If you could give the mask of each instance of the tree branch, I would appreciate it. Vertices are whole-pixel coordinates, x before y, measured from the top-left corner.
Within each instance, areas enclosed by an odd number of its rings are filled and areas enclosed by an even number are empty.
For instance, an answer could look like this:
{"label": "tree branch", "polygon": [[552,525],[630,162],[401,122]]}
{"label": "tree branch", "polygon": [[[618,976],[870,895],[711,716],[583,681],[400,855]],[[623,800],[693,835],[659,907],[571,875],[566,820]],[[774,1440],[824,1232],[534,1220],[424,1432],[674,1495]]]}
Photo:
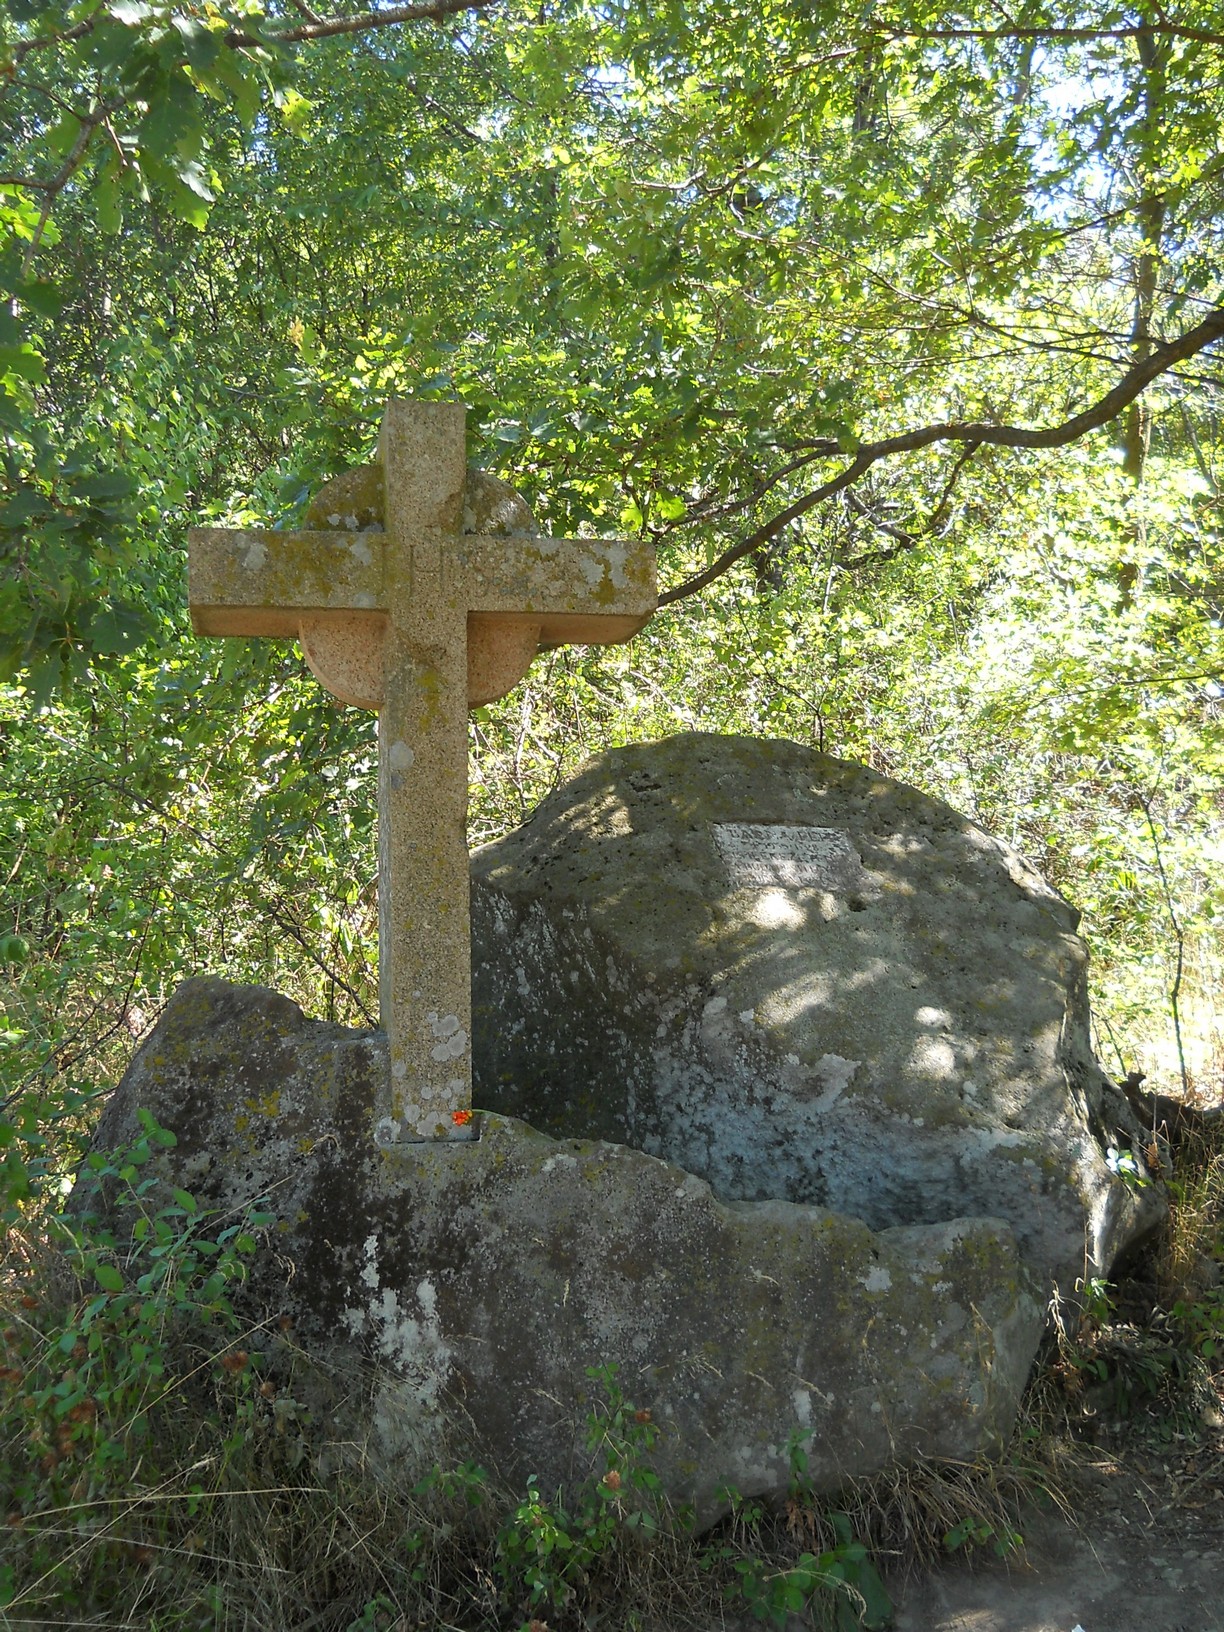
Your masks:
{"label": "tree branch", "polygon": [[91,17],[63,31],[18,42],[12,47],[12,58],[15,66],[20,66],[26,56],[32,51],[61,43],[74,41],[89,34],[95,26],[95,20]]}
{"label": "tree branch", "polygon": [[916,547],[919,542],[919,536],[911,533],[875,515],[870,508],[852,489],[847,489],[846,498],[851,509],[878,530],[895,540],[900,549],[906,550]]}
{"label": "tree branch", "polygon": [[658,597],[660,606],[670,605],[705,588],[739,561],[778,535],[785,527],[819,503],[854,484],[874,464],[897,453],[912,452],[943,442],[998,446],[1016,448],[1051,449],[1067,445],[1114,420],[1154,380],[1224,336],[1224,308],[1217,308],[1195,327],[1172,340],[1155,345],[1149,354],[1129,367],[1115,386],[1093,405],[1056,426],[1037,429],[980,422],[942,422],[861,445],[852,462],[839,475],[800,498],[720,556],[711,566]]}
{"label": "tree branch", "polygon": [[76,115],[82,124],[73,145],[60,170],[44,187],[45,195],[35,228],[29,240],[21,267],[21,279],[28,278],[56,198],[72,177],[82,160],[97,127],[115,110],[111,107],[103,104],[87,115]]}
{"label": "tree branch", "polygon": [[940,27],[926,30],[912,29],[880,23],[871,31],[888,40],[912,39],[925,40],[966,39],[994,40],[1015,39],[1083,41],[1162,37],[1197,43],[1224,45],[1224,33],[1168,22],[1148,24],[1122,25],[1109,28],[1011,25],[995,29],[982,27],[960,26]]}
{"label": "tree branch", "polygon": [[1202,322],[1173,340],[1155,345],[1148,356],[1135,362],[1112,389],[1094,405],[1057,426],[1037,430],[978,422],[947,422],[867,444],[859,452],[869,452],[877,459],[898,452],[912,451],[943,441],[976,441],[983,444],[1020,448],[1047,449],[1068,445],[1089,432],[1107,424],[1140,395],[1146,387],[1177,364],[1199,353],[1224,335],[1224,307],[1213,310]]}
{"label": "tree branch", "polygon": [[363,32],[426,19],[439,21],[446,17],[469,11],[483,11],[496,4],[496,0],[428,0],[428,3],[403,5],[376,11],[368,11],[301,25],[291,29],[269,33],[262,37],[249,35],[240,30],[229,31],[224,37],[225,44],[232,47],[260,47],[269,44],[290,44],[347,34]]}
{"label": "tree branch", "polygon": [[[436,20],[470,10],[485,10],[497,0],[426,0],[420,3],[367,11],[329,19],[320,18],[300,0],[294,0],[295,5],[310,21],[293,28],[257,36],[238,29],[228,31],[222,38],[230,48],[257,48],[275,44],[289,44],[389,27],[425,19]],[[17,42],[12,48],[12,62],[18,68],[30,52],[82,39],[93,31],[97,18],[91,17],[67,29]]]}
{"label": "tree branch", "polygon": [[659,596],[659,606],[669,605],[705,587],[723,574],[728,568],[777,536],[786,526],[825,499],[848,487],[876,462],[875,457],[865,451],[859,453],[850,466],[812,492],[797,500],[738,544],[725,551],[708,569]]}

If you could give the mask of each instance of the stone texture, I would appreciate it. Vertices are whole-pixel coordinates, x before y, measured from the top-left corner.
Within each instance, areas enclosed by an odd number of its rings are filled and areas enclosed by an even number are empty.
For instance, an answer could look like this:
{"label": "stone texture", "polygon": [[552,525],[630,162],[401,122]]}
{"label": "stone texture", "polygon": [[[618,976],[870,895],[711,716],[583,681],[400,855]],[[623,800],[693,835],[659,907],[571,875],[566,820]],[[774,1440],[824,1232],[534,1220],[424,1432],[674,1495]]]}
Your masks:
{"label": "stone texture", "polygon": [[1159,1186],[1134,1194],[1109,1169],[1106,1149],[1142,1142],[1131,1111],[1100,1070],[1089,1045],[1085,946],[1075,932],[1079,915],[1015,853],[942,803],[865,769],[786,742],[691,735],[608,753],[543,804],[529,823],[473,858],[475,1101],[554,1134],[611,1139],[655,1154],[706,1180],[724,1202],[769,1198],[831,1208],[878,1230],[994,1213],[1009,1220],[1041,1285],[1071,1295],[1080,1276],[1106,1273],[1119,1249],[1161,1215]]}
{"label": "stone texture", "polygon": [[380,1016],[389,1041],[389,1091],[380,1128],[382,1139],[467,1138],[471,1107],[469,891],[466,840],[468,707],[503,695],[522,677],[542,644],[623,641],[642,627],[655,607],[654,554],[645,544],[536,538],[530,510],[505,482],[467,468],[462,404],[392,402],[384,420],[377,463],[334,478],[311,503],[303,532],[195,530],[189,536],[189,597],[194,628],[200,634],[297,636],[315,675],[343,701],[379,710],[379,836]]}
{"label": "stone texture", "polygon": [[[378,1362],[364,1423],[374,1457],[422,1471],[438,1458],[477,1453],[519,1486],[533,1472],[547,1492],[584,1472],[583,1429],[594,1386],[585,1368],[615,1362],[625,1394],[661,1427],[656,1465],[673,1500],[693,1502],[703,1522],[718,1515],[724,1483],[747,1495],[785,1492],[793,1436],[808,1446],[814,1480],[822,1488],[916,1455],[971,1458],[1007,1436],[1042,1326],[1042,1310],[1006,1225],[984,1218],[873,1233],[862,1221],[781,1200],[721,1203],[701,1179],[625,1145],[550,1137],[502,1116],[484,1115],[478,1143],[377,1147],[372,1137],[385,1081],[385,1038],[304,1020],[296,1005],[274,993],[208,979],[181,986],[110,1100],[94,1146],[109,1150],[137,1137],[142,1106],[178,1137],[142,1171],[234,1219],[245,1204],[264,1197],[280,1219],[237,1299],[253,1322],[288,1311],[302,1346],[353,1377],[362,1359]],[[70,1202],[77,1212],[108,1205],[83,1178]],[[353,1437],[351,1416],[333,1427],[340,1441]]]}

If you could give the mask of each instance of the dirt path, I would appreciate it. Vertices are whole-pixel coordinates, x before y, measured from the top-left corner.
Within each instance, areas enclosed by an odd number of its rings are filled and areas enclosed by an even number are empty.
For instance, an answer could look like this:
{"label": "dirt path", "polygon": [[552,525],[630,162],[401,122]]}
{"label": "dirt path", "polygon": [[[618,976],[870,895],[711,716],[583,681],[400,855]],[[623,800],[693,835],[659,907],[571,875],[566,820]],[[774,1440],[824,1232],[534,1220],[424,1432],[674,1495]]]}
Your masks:
{"label": "dirt path", "polygon": [[1075,1526],[1050,1513],[1034,1515],[1026,1527],[1026,1558],[1022,1561],[953,1562],[910,1584],[889,1583],[897,1608],[895,1632],[1099,1632],[1224,1632],[1224,1433],[1158,1454],[1121,1451],[1115,1457],[1101,1456],[1087,1474]]}

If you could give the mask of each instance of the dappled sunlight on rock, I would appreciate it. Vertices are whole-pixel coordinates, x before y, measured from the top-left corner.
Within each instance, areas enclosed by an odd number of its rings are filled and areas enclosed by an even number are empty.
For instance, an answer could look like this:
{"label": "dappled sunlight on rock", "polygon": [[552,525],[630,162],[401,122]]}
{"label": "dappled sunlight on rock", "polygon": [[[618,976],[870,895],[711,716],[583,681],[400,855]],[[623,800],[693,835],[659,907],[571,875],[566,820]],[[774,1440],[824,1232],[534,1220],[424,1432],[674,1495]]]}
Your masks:
{"label": "dappled sunlight on rock", "polygon": [[1106,1163],[1108,1145],[1139,1146],[1129,1109],[1101,1072],[1089,1048],[1085,948],[1075,933],[1078,915],[1020,856],[942,803],[877,774],[787,742],[689,735],[606,754],[542,805],[530,823],[473,857],[476,1097],[557,1134],[595,1135],[636,1145],[699,1173],[723,1199],[776,1198],[831,1207],[880,1228],[983,1214],[1010,1219],[1037,1274],[1070,1294],[1088,1259],[1103,1273],[1117,1250],[1160,1213],[1157,1187],[1130,1191]]}

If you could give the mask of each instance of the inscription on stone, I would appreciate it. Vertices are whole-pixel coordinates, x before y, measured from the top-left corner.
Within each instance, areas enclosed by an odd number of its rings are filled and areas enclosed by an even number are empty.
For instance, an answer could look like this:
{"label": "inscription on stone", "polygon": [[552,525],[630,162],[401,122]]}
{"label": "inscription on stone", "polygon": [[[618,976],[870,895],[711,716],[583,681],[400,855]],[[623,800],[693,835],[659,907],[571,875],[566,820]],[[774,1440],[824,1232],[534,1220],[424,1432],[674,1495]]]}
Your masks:
{"label": "inscription on stone", "polygon": [[714,836],[731,884],[737,887],[815,887],[831,891],[851,889],[866,879],[860,858],[844,830],[830,828],[761,824],[725,823],[713,825]]}

